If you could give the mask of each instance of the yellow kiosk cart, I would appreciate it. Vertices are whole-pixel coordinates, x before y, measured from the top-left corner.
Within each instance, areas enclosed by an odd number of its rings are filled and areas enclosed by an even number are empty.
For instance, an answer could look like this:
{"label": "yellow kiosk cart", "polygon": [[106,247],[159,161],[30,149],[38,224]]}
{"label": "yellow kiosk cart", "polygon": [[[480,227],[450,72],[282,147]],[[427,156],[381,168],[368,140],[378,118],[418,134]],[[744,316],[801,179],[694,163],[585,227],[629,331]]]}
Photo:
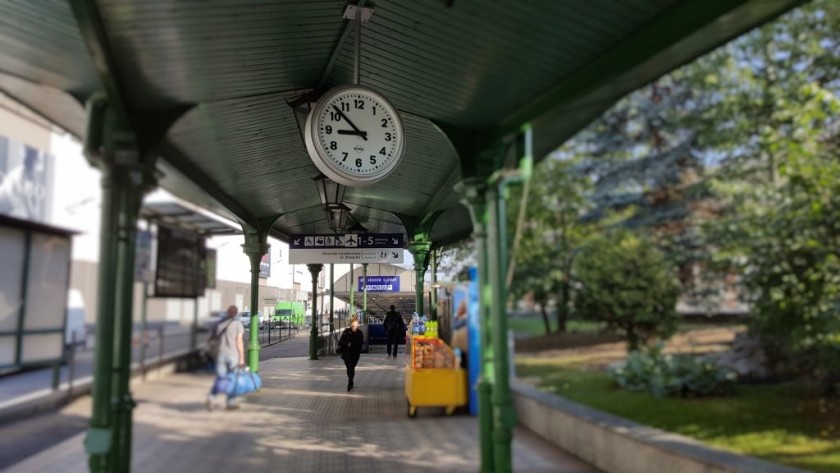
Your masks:
{"label": "yellow kiosk cart", "polygon": [[408,335],[407,342],[405,380],[405,391],[408,403],[408,417],[413,418],[417,416],[417,407],[445,407],[447,415],[451,415],[458,406],[465,405],[467,401],[466,384],[466,372],[459,367],[452,349],[439,338],[414,335]]}

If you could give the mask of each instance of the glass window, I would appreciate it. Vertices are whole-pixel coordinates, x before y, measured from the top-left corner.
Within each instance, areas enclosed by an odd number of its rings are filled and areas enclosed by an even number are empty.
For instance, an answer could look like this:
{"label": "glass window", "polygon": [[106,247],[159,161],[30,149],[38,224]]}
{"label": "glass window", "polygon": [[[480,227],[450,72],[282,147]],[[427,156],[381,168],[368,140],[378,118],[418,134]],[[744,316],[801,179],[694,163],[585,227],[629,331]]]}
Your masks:
{"label": "glass window", "polygon": [[[61,329],[64,325],[68,286],[70,255],[70,242],[68,238],[59,236],[34,233],[32,235],[24,326],[25,330],[40,329]],[[29,348],[24,345],[24,349]]]}
{"label": "glass window", "polygon": [[[21,284],[23,272],[25,240],[25,235],[23,231],[18,229],[0,227],[0,268],[3,268],[0,272],[0,332],[17,331],[21,304]],[[6,348],[0,345],[0,350]]]}

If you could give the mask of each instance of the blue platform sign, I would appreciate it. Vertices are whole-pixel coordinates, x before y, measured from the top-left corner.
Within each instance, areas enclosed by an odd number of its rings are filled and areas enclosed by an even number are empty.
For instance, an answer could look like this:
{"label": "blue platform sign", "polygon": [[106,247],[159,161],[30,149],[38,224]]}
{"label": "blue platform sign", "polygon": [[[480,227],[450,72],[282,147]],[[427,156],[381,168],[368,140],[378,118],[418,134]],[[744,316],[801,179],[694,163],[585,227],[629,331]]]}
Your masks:
{"label": "blue platform sign", "polygon": [[[367,292],[400,292],[400,276],[367,276]],[[365,286],[364,277],[360,276],[358,279],[358,292],[363,292]]]}

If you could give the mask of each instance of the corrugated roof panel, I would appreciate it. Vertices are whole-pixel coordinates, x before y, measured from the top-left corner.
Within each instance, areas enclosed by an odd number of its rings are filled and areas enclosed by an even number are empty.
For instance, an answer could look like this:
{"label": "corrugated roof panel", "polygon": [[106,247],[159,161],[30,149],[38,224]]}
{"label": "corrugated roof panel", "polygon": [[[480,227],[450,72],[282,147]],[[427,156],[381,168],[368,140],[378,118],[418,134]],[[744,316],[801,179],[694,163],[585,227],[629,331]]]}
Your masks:
{"label": "corrugated roof panel", "polygon": [[[448,123],[473,128],[491,127],[499,119],[532,99],[580,65],[610,47],[624,35],[638,28],[662,7],[651,2],[630,6],[608,0],[591,2],[565,1],[520,2],[516,4],[459,0],[450,10],[436,4],[418,2],[389,2],[377,6],[375,14],[363,32],[362,76],[363,82],[379,89],[396,103],[398,108]],[[353,67],[353,44],[347,44],[341,54],[332,82],[347,82]]]}
{"label": "corrugated roof panel", "polygon": [[58,1],[30,1],[8,0],[0,3],[0,71],[44,85],[67,91],[84,99],[99,87],[100,83],[68,2]]}
{"label": "corrugated roof panel", "polygon": [[344,21],[341,16],[345,1],[281,2],[242,1],[238,2],[213,1],[175,4],[160,2],[110,0],[102,2],[101,9],[114,52],[119,56],[120,75],[135,93],[133,97],[138,108],[146,109],[166,106],[172,103],[198,103],[310,87],[318,80],[331,53]]}
{"label": "corrugated roof panel", "polygon": [[6,74],[0,73],[0,91],[45,117],[49,118],[53,123],[78,137],[83,135],[86,123],[86,113],[82,104],[69,95],[57,89],[45,86]]}

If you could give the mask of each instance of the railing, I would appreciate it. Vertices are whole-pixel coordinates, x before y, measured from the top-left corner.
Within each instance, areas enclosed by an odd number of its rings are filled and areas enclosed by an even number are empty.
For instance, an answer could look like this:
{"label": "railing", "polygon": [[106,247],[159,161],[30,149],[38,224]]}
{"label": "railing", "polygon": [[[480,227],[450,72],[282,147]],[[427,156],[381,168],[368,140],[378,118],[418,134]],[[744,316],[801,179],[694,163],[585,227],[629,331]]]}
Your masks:
{"label": "railing", "polygon": [[261,347],[266,347],[283,341],[296,336],[300,328],[296,324],[283,321],[272,321],[264,324],[263,328],[259,331],[258,340]]}

